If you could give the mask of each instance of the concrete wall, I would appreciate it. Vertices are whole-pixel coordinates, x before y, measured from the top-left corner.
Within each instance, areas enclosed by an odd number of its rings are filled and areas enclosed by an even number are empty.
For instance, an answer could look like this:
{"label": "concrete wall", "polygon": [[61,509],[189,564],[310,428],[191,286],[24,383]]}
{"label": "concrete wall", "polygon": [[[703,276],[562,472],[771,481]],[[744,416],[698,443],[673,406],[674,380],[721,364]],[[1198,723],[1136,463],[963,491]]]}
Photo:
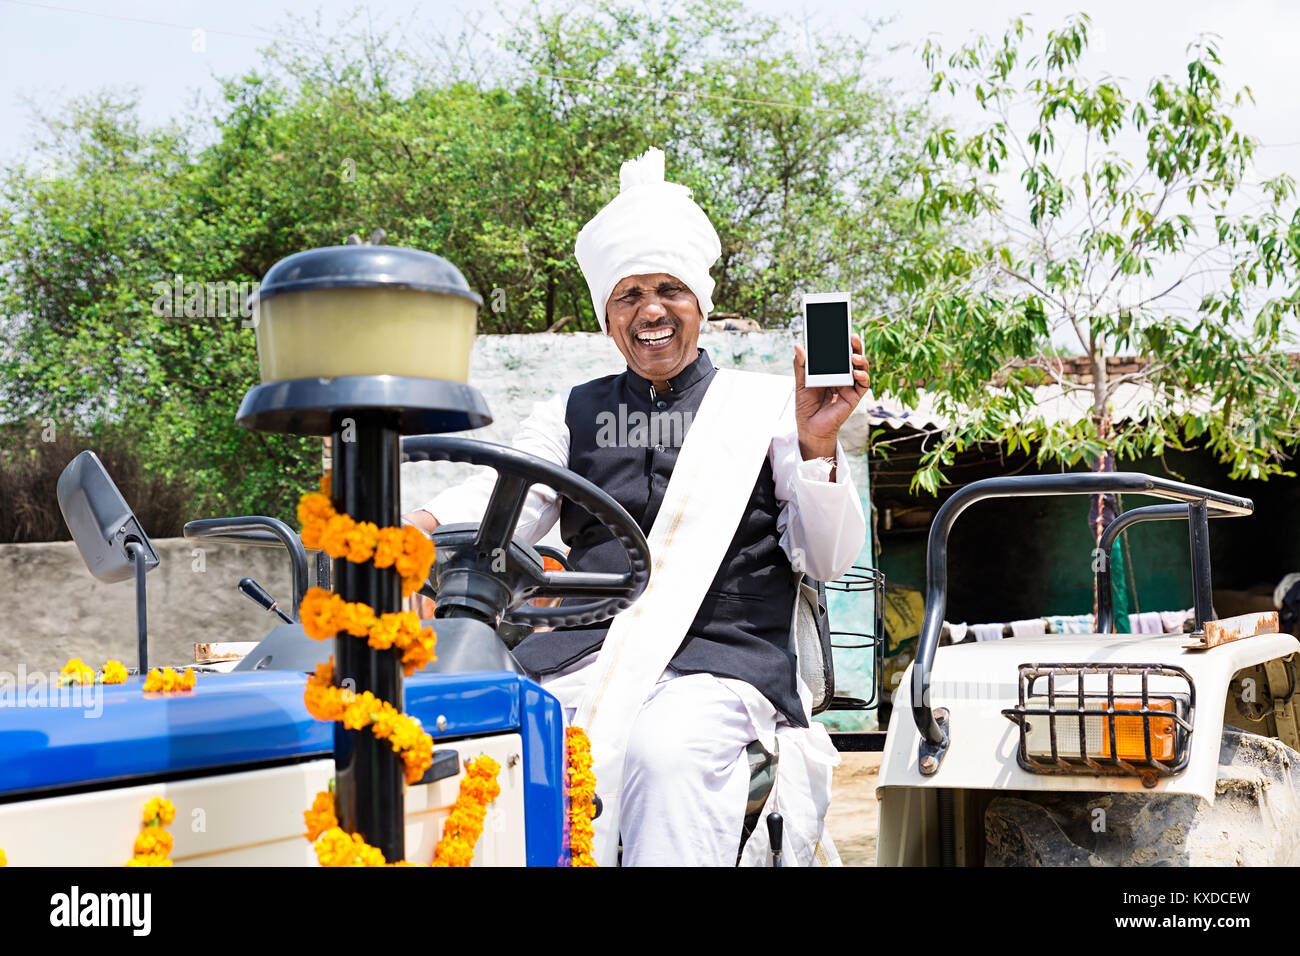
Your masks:
{"label": "concrete wall", "polygon": [[[131,668],[137,663],[134,581],[103,585],[88,573],[74,542],[0,545],[0,606],[0,672],[15,674],[21,664],[29,672],[59,670],[70,658],[78,657],[97,668],[108,659],[118,659]],[[235,589],[239,578],[250,574],[286,605],[292,599],[288,556],[281,550],[207,544],[195,555],[196,546],[182,538],[155,539],[161,563],[147,575],[150,665],[157,666],[192,663],[195,641],[259,641],[278,619],[259,608]]]}

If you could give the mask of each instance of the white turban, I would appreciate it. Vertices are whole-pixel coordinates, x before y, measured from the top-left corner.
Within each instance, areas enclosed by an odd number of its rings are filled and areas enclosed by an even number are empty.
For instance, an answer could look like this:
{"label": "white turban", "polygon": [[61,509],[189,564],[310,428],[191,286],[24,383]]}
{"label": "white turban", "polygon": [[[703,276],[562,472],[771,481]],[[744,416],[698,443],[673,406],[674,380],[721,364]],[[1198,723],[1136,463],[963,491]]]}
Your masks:
{"label": "white turban", "polygon": [[688,187],[664,181],[664,152],[651,146],[640,158],[624,162],[620,169],[620,193],[583,227],[576,240],[575,255],[587,282],[598,321],[605,331],[607,303],[616,284],[627,276],[663,273],[673,276],[685,284],[697,298],[702,317],[701,331],[713,306],[711,297],[715,284],[708,271],[721,254],[720,239],[703,211],[693,200]]}

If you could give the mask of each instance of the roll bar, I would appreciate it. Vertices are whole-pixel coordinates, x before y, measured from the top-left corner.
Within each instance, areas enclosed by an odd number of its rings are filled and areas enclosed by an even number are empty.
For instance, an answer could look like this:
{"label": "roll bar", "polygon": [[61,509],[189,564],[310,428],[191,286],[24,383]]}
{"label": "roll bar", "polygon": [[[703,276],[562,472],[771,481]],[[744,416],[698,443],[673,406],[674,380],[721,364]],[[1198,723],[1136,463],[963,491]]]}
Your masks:
{"label": "roll bar", "polygon": [[299,620],[299,609],[307,588],[308,573],[307,556],[299,535],[278,519],[264,516],[240,516],[221,518],[199,519],[185,523],[183,535],[192,542],[200,540],[260,547],[283,548],[288,552],[291,560],[293,588],[293,618]]}
{"label": "roll bar", "polygon": [[[1146,506],[1129,510],[1118,515],[1105,528],[1098,544],[1100,561],[1096,574],[1096,581],[1098,600],[1097,633],[1109,634],[1114,632],[1114,614],[1110,555],[1112,547],[1122,533],[1134,524],[1148,521],[1177,520],[1187,519],[1193,522],[1192,505],[1175,504]],[[1207,518],[1240,516],[1233,512],[1207,507]],[[1198,617],[1195,628],[1200,629],[1205,620]],[[1211,606],[1208,620],[1217,617]]]}
{"label": "roll bar", "polygon": [[[931,705],[930,679],[947,603],[947,538],[957,518],[975,502],[996,498],[1119,493],[1143,494],[1185,503],[1178,509],[1189,517],[1194,593],[1198,626],[1212,616],[1207,520],[1211,502],[1217,516],[1246,516],[1254,512],[1252,500],[1145,474],[1128,472],[1086,473],[998,477],[974,482],[955,492],[938,510],[928,533],[926,568],[927,580],[925,612],[913,668],[911,687],[913,719],[920,733],[920,770],[925,776],[936,772],[951,739],[947,711],[936,714]],[[1115,536],[1129,524],[1158,517],[1154,515],[1147,518],[1131,518],[1115,532]]]}

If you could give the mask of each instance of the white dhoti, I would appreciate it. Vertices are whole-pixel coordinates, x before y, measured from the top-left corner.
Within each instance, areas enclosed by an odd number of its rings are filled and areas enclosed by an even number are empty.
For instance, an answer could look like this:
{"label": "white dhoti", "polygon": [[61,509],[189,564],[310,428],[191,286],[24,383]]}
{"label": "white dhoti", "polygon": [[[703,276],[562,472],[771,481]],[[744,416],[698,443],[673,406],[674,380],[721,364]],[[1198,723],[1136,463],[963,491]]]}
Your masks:
{"label": "white dhoti", "polygon": [[[620,827],[624,866],[735,866],[749,789],[750,771],[746,747],[756,739],[773,750],[779,713],[758,690],[746,682],[707,674],[680,674],[669,666],[655,684],[636,717],[628,740]],[[565,670],[538,678],[540,684],[560,701],[569,723],[594,674],[595,652]]]}

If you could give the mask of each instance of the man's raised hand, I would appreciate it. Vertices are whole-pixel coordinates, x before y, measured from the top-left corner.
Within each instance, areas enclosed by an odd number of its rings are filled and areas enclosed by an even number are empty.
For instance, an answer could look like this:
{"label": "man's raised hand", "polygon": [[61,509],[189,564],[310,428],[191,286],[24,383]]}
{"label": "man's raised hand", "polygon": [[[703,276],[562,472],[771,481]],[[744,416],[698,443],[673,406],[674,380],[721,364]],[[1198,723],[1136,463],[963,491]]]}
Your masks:
{"label": "man's raised hand", "polygon": [[801,344],[794,345],[795,409],[801,455],[806,460],[817,457],[834,458],[838,431],[868,389],[870,381],[861,338],[855,332],[851,337],[853,374],[854,384],[850,386],[828,387],[805,387],[806,354]]}

